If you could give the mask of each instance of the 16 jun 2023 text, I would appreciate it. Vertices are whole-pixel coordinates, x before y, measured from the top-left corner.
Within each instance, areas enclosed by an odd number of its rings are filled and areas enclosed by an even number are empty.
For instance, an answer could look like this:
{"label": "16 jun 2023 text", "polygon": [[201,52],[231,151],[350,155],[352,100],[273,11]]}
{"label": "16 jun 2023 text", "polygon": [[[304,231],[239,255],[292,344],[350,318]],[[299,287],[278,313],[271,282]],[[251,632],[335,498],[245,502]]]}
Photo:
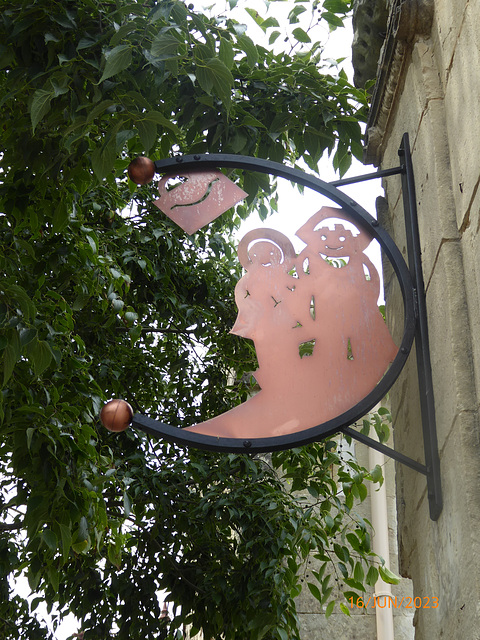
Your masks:
{"label": "16 jun 2023 text", "polygon": [[368,608],[393,608],[418,609],[422,608],[426,609],[430,608],[435,609],[439,607],[439,601],[438,597],[432,596],[428,596],[422,597],[418,596],[414,597],[405,596],[401,597],[386,595],[377,596],[373,595],[367,599],[358,597],[358,598],[352,597],[348,599],[351,608],[367,609]]}

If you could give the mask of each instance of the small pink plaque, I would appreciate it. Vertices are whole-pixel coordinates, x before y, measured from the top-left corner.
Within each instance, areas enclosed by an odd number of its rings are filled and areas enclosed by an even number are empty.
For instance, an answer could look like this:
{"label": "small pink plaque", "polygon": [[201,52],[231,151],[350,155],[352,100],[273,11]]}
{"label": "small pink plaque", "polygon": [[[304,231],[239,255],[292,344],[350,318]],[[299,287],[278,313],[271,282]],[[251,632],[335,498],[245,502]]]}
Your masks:
{"label": "small pink plaque", "polygon": [[[156,206],[179,226],[190,235],[211,222],[249,195],[218,170],[198,171],[180,172],[164,176],[160,181],[158,187],[160,198],[153,202]],[[184,179],[168,190],[168,181],[175,178]]]}

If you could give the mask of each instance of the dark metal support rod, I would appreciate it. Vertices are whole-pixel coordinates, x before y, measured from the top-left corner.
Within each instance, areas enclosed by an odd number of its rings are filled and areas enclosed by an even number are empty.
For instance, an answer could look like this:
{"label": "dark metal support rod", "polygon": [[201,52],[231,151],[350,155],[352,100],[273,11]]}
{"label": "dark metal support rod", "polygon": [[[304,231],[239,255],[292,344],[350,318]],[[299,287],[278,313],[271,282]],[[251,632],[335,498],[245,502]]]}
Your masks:
{"label": "dark metal support rod", "polygon": [[331,185],[337,187],[353,184],[364,181],[386,177],[399,174],[404,171],[404,166],[381,170],[369,174],[365,174],[358,176],[336,180],[329,183]]}
{"label": "dark metal support rod", "polygon": [[349,427],[344,427],[341,432],[362,443],[405,465],[422,474],[427,475],[427,470],[426,466],[383,444]]}
{"label": "dark metal support rod", "polygon": [[405,166],[405,172],[401,175],[409,266],[416,289],[418,308],[418,317],[415,335],[415,340],[422,420],[423,437],[427,472],[427,482],[430,513],[431,520],[437,520],[442,510],[443,503],[436,426],[434,398],[429,343],[425,291],[421,260],[421,250],[418,223],[416,196],[412,161],[408,134],[404,133],[399,155]]}

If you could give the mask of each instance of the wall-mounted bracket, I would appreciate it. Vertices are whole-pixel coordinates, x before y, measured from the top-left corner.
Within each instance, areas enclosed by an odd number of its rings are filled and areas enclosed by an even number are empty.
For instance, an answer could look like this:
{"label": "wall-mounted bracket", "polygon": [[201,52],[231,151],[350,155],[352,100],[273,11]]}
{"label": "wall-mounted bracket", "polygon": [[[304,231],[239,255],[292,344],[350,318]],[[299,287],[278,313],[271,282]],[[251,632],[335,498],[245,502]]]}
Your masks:
{"label": "wall-mounted bracket", "polygon": [[414,287],[416,323],[415,336],[416,354],[421,408],[425,461],[424,465],[348,427],[341,430],[345,434],[377,450],[426,476],[427,482],[430,516],[432,520],[437,520],[442,510],[443,505],[435,412],[426,305],[426,299],[421,260],[421,254],[414,175],[408,133],[404,133],[399,151],[400,167],[382,170],[360,176],[334,181],[329,184],[339,187],[364,181],[396,175],[401,175],[407,245],[408,263]]}

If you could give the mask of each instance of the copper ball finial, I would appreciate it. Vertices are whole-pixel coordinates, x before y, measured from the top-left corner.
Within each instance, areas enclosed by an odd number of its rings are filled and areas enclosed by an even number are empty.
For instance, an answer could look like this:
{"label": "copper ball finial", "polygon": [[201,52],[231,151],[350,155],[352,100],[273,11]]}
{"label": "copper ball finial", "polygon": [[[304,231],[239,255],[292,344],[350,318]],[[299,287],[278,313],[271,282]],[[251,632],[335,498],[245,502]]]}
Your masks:
{"label": "copper ball finial", "polygon": [[142,156],[134,159],[128,166],[128,175],[133,182],[139,185],[144,185],[152,181],[155,174],[155,165],[153,161],[146,157]]}
{"label": "copper ball finial", "polygon": [[113,432],[121,432],[127,429],[131,422],[133,417],[133,410],[129,403],[121,399],[113,399],[105,404],[100,413],[100,419],[103,425],[109,430]]}

